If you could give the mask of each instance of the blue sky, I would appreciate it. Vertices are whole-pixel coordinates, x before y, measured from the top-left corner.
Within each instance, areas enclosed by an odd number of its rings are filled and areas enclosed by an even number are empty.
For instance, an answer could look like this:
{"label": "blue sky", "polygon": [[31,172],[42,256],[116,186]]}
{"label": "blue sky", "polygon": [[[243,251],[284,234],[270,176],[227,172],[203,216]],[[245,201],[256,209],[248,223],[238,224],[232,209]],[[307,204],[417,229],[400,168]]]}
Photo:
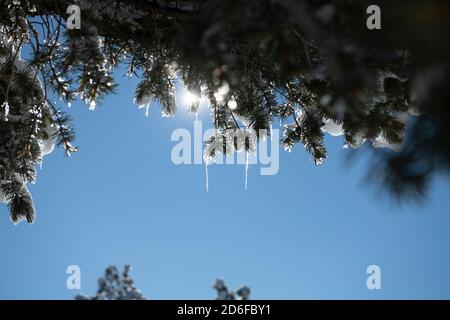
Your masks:
{"label": "blue sky", "polygon": [[[216,297],[212,285],[216,277],[223,277],[232,289],[245,284],[252,288],[252,297],[256,299],[311,299],[450,298],[450,253],[447,246],[450,242],[449,188],[448,177],[435,178],[428,201],[422,205],[397,205],[375,191],[363,178],[369,168],[370,153],[361,156],[357,162],[349,162],[341,138],[327,137],[329,157],[321,167],[315,167],[302,147],[298,145],[290,154],[281,150],[279,174],[272,176],[261,176],[256,165],[249,167],[248,191],[244,191],[244,165],[213,166],[209,168],[209,194],[205,190],[205,171],[202,165],[174,165],[169,157],[174,143],[169,138],[175,128],[193,129],[193,117],[182,111],[173,119],[162,118],[158,105],[152,105],[148,117],[132,103],[136,80],[121,80],[117,94],[106,98],[97,110],[90,112],[86,106],[76,103],[70,109],[77,130],[80,152],[66,160],[60,149],[45,158],[42,170],[38,170],[38,182],[31,187],[37,210],[37,219],[34,225],[23,223],[15,227],[10,221],[5,207],[0,207],[0,299],[71,299],[77,293],[93,294],[97,287],[96,282],[107,266],[131,264],[137,287],[150,299],[210,299]],[[382,290],[367,290],[366,285],[366,267],[372,264],[381,266]],[[81,266],[81,290],[67,290],[66,285],[66,267],[73,264]],[[208,110],[202,110],[201,119],[208,119]]]}

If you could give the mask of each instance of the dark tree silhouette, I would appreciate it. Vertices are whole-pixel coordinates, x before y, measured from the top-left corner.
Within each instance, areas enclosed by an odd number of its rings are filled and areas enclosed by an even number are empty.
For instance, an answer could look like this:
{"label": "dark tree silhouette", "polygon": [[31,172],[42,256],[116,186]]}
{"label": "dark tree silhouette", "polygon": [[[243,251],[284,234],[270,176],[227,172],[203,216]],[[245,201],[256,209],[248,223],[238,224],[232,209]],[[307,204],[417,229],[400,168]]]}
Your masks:
{"label": "dark tree silhouette", "polygon": [[[140,82],[136,89],[135,102],[142,107],[154,100],[159,102],[164,116],[172,116],[176,111],[174,80],[179,77],[192,95],[208,99],[212,113],[212,121],[217,133],[207,143],[229,145],[228,128],[247,138],[249,130],[256,130],[255,140],[270,132],[272,122],[281,120],[284,133],[283,142],[286,150],[301,142],[317,165],[327,157],[323,139],[324,131],[342,131],[347,146],[357,148],[366,140],[376,147],[389,147],[377,152],[381,160],[373,166],[372,175],[396,195],[417,198],[426,194],[428,181],[436,171],[448,173],[450,162],[449,89],[449,3],[445,1],[378,1],[382,18],[382,30],[367,30],[366,23],[368,2],[344,0],[332,1],[308,0],[206,0],[176,1],[154,0],[119,0],[77,1],[82,13],[80,30],[66,30],[67,7],[74,1],[0,0],[0,156],[1,200],[9,204],[11,217],[15,223],[25,218],[30,222],[34,220],[34,208],[25,184],[35,180],[35,167],[55,142],[63,147],[68,155],[78,150],[73,146],[74,134],[68,117],[49,98],[57,95],[67,104],[78,97],[92,108],[106,95],[114,91],[115,85],[111,72],[120,65],[127,65],[130,74],[139,77]],[[251,143],[238,144],[231,142],[235,149],[250,148]],[[199,99],[193,99],[190,111],[196,112]],[[210,158],[214,158],[217,147],[211,149]],[[20,54],[23,48],[27,48],[29,55]]]}

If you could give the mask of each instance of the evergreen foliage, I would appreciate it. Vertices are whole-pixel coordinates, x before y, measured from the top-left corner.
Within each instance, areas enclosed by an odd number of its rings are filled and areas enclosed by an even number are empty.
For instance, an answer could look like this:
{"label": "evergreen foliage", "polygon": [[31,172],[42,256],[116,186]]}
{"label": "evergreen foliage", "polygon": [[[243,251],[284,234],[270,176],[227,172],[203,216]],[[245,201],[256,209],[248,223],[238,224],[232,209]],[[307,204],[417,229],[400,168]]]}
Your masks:
{"label": "evergreen foliage", "polygon": [[[81,300],[144,300],[146,299],[139,290],[134,285],[134,281],[130,275],[131,266],[127,265],[124,268],[123,272],[119,272],[116,266],[111,266],[106,269],[104,277],[100,278],[98,281],[98,288],[97,293],[93,296],[77,295],[74,299]],[[248,300],[250,295],[250,288],[246,287],[239,288],[236,292],[230,291],[223,280],[218,279],[213,287],[217,292],[216,300]]]}
{"label": "evergreen foliage", "polygon": [[[316,0],[119,0],[77,1],[82,13],[81,30],[65,29],[66,10],[72,0],[0,0],[0,200],[9,204],[11,219],[15,222],[25,219],[30,222],[34,220],[34,207],[25,183],[35,182],[35,166],[41,162],[47,145],[56,142],[69,155],[77,150],[73,143],[75,136],[70,120],[51,100],[57,96],[67,103],[81,98],[92,110],[104,96],[113,92],[116,86],[111,72],[120,65],[126,65],[130,74],[140,78],[134,101],[141,106],[148,105],[153,99],[161,105],[163,116],[173,116],[177,109],[174,80],[178,77],[193,95],[205,97],[209,101],[213,125],[218,132],[208,142],[227,144],[226,129],[233,129],[254,139],[245,143],[246,151],[260,138],[260,128],[269,134],[274,121],[282,122],[284,147],[289,150],[302,143],[316,165],[327,157],[323,139],[328,126],[338,127],[342,131],[346,146],[357,148],[367,141],[375,147],[386,147],[398,152],[380,151],[371,176],[398,195],[416,198],[426,194],[427,184],[435,171],[449,172],[450,164],[449,91],[447,87],[450,77],[449,56],[450,4],[444,0],[396,2],[377,1],[382,10],[382,30],[368,30],[365,24],[369,2],[345,0],[334,1]],[[192,113],[198,110],[198,101],[189,106]],[[27,58],[21,55],[24,48],[31,53]],[[256,136],[247,135],[248,130],[256,130]],[[421,115],[410,120],[409,115]],[[216,155],[208,154],[210,160]]]}

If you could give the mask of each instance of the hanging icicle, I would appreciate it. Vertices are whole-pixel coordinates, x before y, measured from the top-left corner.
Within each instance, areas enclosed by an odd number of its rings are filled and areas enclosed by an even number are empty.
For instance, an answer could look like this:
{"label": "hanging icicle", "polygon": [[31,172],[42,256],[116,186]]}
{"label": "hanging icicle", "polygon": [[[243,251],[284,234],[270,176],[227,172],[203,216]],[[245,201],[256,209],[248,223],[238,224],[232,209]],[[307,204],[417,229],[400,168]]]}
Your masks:
{"label": "hanging icicle", "polygon": [[2,106],[4,109],[4,114],[5,120],[7,123],[10,110],[10,107],[7,101],[5,102],[4,102]]}
{"label": "hanging icicle", "polygon": [[271,134],[273,131],[273,125],[274,124],[270,123],[270,141],[272,144],[273,140],[273,135]]}
{"label": "hanging icicle", "polygon": [[249,152],[245,151],[245,191],[247,191],[248,177],[248,153]]}
{"label": "hanging icicle", "polygon": [[209,192],[209,180],[208,169],[208,165],[209,164],[205,163],[205,180],[206,188],[206,192]]}

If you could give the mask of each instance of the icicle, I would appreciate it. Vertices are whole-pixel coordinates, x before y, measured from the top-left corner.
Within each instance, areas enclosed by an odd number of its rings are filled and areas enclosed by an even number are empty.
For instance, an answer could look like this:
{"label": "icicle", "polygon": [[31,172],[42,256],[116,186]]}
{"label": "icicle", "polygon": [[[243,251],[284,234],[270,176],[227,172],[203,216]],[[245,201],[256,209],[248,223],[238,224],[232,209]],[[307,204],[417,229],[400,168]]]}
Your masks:
{"label": "icicle", "polygon": [[146,107],[146,111],[145,114],[147,118],[149,114],[149,104],[147,104]]}
{"label": "icicle", "polygon": [[5,121],[8,121],[9,111],[10,111],[9,109],[9,105],[6,101],[5,106]]}
{"label": "icicle", "polygon": [[208,165],[209,164],[205,163],[205,178],[206,188],[206,192],[209,192],[209,182],[208,169]]}
{"label": "icicle", "polygon": [[4,102],[2,106],[4,109],[4,114],[5,120],[7,123],[9,114],[10,111],[10,107],[8,103],[9,102]]}
{"label": "icicle", "polygon": [[198,122],[198,110],[195,114],[195,121]]}
{"label": "icicle", "polygon": [[248,177],[248,153],[249,152],[245,151],[246,152],[245,157],[245,191],[247,191]]}
{"label": "icicle", "polygon": [[273,130],[273,126],[271,122],[270,127],[270,140],[271,144],[273,141],[273,136],[272,134]]}

